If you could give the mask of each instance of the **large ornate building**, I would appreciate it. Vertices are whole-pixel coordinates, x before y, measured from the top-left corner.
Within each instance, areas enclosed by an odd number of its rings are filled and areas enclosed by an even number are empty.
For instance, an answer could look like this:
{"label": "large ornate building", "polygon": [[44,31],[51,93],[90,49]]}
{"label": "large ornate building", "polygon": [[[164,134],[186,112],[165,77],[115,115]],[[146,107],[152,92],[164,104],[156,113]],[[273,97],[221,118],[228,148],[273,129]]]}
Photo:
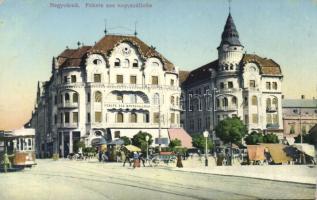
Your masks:
{"label": "large ornate building", "polygon": [[58,152],[63,156],[74,151],[74,143],[82,139],[88,147],[96,142],[103,136],[109,141],[124,136],[131,137],[141,130],[149,133],[155,138],[174,138],[176,134],[184,134],[188,140],[183,142],[185,146],[191,145],[185,131],[178,129],[180,125],[180,100],[181,90],[179,86],[178,68],[160,54],[154,48],[147,45],[135,36],[106,35],[93,46],[80,46],[76,49],[66,49],[52,61],[52,71],[50,80],[38,85],[37,103],[30,122],[30,126],[36,128],[37,138],[37,150],[40,154]]}
{"label": "large ornate building", "polygon": [[240,42],[239,35],[230,12],[229,14],[222,35],[220,44],[218,48],[218,59],[215,60],[188,73],[182,71],[180,76],[184,79],[182,85],[184,104],[184,112],[182,118],[186,130],[190,133],[200,133],[207,129],[212,131],[219,121],[229,117],[237,116],[241,118],[247,126],[249,131],[258,131],[271,132],[283,134],[282,108],[281,103],[282,80],[283,76],[279,65],[271,59],[264,58],[254,54],[246,54],[244,47]]}

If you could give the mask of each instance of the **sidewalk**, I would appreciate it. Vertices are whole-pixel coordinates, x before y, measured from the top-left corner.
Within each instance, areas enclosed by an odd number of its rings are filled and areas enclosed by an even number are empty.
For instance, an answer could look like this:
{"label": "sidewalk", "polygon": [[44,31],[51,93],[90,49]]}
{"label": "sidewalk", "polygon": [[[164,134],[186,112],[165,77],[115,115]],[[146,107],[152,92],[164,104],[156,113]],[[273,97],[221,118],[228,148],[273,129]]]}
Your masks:
{"label": "sidewalk", "polygon": [[220,175],[233,176],[254,178],[272,180],[289,182],[309,184],[317,184],[317,166],[315,165],[266,165],[258,166],[260,165],[228,166],[216,166],[211,158],[209,161],[209,166],[207,167],[204,166],[204,161],[200,160],[195,161],[191,160],[183,162],[184,168],[178,168],[174,167],[170,168],[171,170],[189,172],[198,173],[202,173]]}

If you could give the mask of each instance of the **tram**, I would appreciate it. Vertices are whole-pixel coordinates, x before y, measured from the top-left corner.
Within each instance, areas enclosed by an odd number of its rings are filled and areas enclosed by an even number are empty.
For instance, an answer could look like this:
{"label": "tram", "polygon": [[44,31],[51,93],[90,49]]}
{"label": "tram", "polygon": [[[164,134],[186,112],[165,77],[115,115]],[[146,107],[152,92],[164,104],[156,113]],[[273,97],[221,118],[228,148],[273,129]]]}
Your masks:
{"label": "tram", "polygon": [[5,157],[3,156],[5,152],[6,151],[12,165],[12,167],[16,167],[20,168],[31,167],[36,164],[35,157],[35,130],[30,128],[25,128],[27,129],[19,129],[12,131],[0,131],[0,158],[1,158]]}

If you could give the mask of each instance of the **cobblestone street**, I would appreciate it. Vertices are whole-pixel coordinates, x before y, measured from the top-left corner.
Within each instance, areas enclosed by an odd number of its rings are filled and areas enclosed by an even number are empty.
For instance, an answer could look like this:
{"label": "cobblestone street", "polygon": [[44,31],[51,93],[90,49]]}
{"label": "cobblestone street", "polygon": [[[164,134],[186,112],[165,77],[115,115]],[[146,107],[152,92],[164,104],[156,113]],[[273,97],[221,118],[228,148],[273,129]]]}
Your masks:
{"label": "cobblestone street", "polygon": [[5,174],[0,174],[0,200],[19,199],[27,200],[39,199],[43,200],[48,199],[313,199],[315,194],[315,186],[311,185],[269,181],[257,179],[214,175],[195,173],[177,171],[173,171],[165,167],[143,167],[135,169],[128,167],[122,167],[122,163],[100,163],[96,161],[77,161],[61,160],[57,161],[47,160],[38,160],[38,165],[31,169],[27,169],[23,171]]}

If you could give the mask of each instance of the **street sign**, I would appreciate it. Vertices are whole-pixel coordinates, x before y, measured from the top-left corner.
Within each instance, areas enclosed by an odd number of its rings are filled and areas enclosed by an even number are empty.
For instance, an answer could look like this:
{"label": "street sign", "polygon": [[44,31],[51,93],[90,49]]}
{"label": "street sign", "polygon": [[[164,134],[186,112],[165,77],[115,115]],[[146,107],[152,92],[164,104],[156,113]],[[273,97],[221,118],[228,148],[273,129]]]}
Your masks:
{"label": "street sign", "polygon": [[168,142],[168,138],[155,138],[155,144],[166,144],[167,146]]}

